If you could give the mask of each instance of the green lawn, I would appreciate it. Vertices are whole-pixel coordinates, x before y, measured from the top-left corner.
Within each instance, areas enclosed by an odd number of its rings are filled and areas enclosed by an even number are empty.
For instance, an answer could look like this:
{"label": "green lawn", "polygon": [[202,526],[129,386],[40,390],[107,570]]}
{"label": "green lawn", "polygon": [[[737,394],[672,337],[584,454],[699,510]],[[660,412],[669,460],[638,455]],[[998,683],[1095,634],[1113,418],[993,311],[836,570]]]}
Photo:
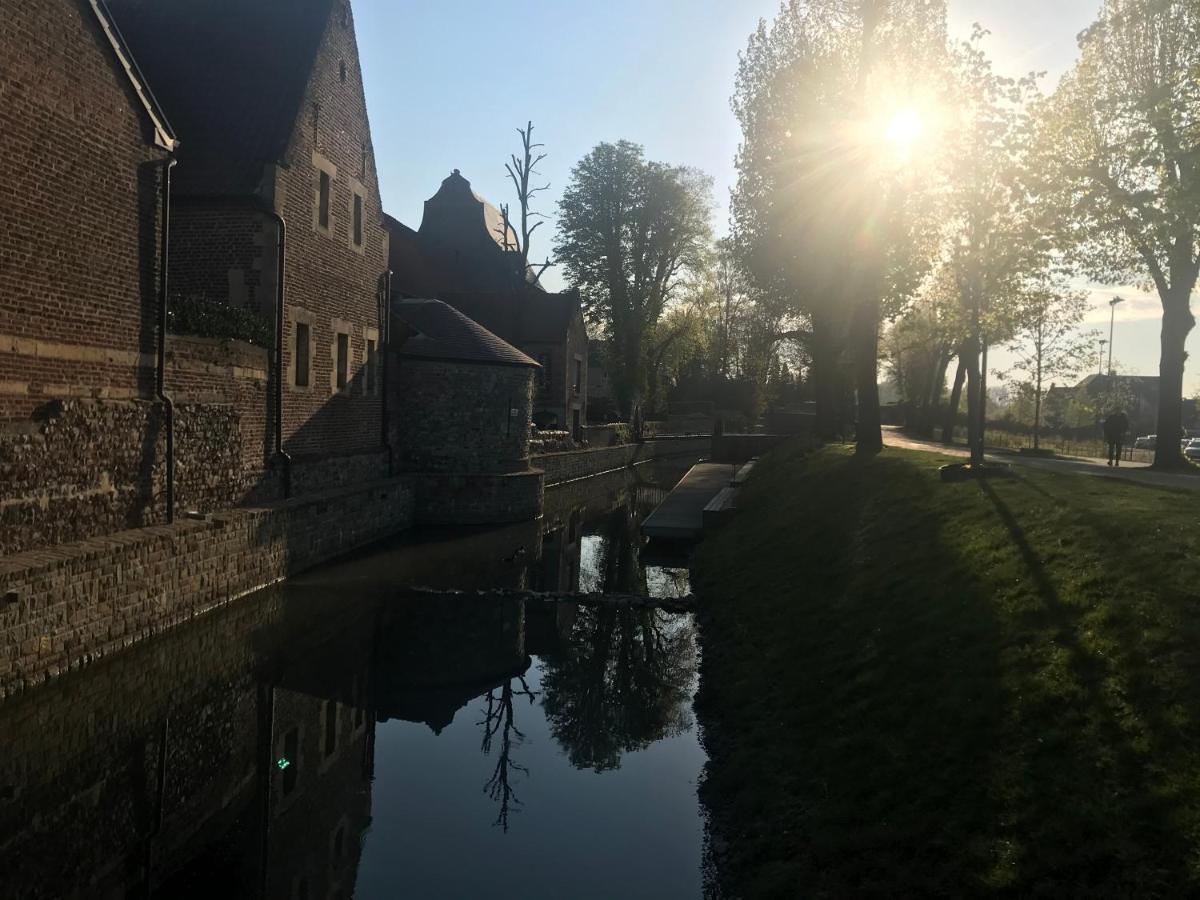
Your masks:
{"label": "green lawn", "polygon": [[700,547],[694,586],[702,598],[702,685],[698,706],[711,761],[702,794],[725,852],[720,869],[732,897],[1017,893],[1050,896],[1138,896],[1200,892],[1200,497],[1105,480],[1016,469],[1016,477],[984,483],[941,484],[934,455],[892,450],[864,463],[840,448],[810,455],[786,446],[760,463],[733,524]]}

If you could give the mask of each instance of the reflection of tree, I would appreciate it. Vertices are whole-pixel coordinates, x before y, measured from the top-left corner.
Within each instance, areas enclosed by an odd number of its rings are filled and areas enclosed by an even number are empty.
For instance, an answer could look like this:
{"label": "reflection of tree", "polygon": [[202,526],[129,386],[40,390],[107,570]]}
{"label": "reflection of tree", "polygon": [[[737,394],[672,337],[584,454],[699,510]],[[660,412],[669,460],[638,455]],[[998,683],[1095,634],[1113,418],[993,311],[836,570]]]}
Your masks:
{"label": "reflection of tree", "polygon": [[696,666],[694,627],[689,617],[673,616],[659,610],[604,606],[582,607],[562,650],[544,659],[544,708],[554,736],[575,766],[602,771],[619,767],[621,755],[682,732],[691,726],[689,706]]}
{"label": "reflection of tree", "polygon": [[[485,728],[481,747],[485,757],[491,753],[494,738],[499,734],[500,742],[496,765],[491,777],[485,784],[484,789],[491,799],[501,804],[495,824],[500,825],[507,833],[510,808],[520,804],[510,780],[510,772],[515,771],[527,775],[529,770],[511,759],[512,746],[523,742],[525,736],[515,725],[513,705],[514,697],[527,697],[531,705],[537,695],[529,689],[524,677],[507,680],[500,688],[490,690],[486,696],[485,719],[479,724]],[[513,690],[513,680],[520,682],[520,690]]]}

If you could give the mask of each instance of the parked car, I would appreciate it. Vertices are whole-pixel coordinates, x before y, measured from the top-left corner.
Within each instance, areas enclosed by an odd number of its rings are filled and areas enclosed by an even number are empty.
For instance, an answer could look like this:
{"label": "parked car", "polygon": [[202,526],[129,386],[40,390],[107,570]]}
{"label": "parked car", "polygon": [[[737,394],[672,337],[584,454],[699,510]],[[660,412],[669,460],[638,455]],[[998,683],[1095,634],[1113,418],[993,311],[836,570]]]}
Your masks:
{"label": "parked car", "polygon": [[1157,435],[1147,435],[1135,438],[1134,445],[1134,449],[1155,450],[1157,446]]}
{"label": "parked car", "polygon": [[1200,438],[1198,438],[1189,440],[1184,449],[1184,455],[1189,459],[1200,459]]}

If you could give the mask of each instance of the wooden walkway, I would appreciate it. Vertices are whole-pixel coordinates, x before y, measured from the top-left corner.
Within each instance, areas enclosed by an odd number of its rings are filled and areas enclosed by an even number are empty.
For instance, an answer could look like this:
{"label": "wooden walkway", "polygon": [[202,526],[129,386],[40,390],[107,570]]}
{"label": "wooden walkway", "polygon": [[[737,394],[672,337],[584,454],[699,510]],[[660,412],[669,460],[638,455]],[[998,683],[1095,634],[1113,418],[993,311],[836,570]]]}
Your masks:
{"label": "wooden walkway", "polygon": [[701,537],[703,530],[703,512],[706,505],[729,484],[738,467],[719,463],[701,463],[692,467],[665,499],[642,524],[642,533],[651,539],[668,540],[695,540]]}

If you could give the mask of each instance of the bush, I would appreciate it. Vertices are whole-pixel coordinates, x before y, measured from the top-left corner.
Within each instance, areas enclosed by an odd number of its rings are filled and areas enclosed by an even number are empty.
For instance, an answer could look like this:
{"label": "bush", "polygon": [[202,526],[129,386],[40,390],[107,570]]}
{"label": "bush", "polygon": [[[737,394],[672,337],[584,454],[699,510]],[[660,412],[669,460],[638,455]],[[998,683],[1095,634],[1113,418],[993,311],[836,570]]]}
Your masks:
{"label": "bush", "polygon": [[203,297],[176,297],[171,300],[167,312],[167,323],[169,332],[211,338],[240,340],[267,348],[273,344],[273,325],[268,317],[256,311]]}

